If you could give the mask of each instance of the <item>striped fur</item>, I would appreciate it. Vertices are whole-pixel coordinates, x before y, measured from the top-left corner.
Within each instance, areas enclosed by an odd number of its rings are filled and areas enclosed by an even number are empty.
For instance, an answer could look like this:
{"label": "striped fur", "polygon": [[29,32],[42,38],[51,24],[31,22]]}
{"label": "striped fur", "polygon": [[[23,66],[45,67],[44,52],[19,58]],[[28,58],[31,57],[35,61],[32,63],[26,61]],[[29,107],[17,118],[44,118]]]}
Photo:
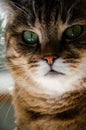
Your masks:
{"label": "striped fur", "polygon": [[[3,2],[3,8],[8,7],[7,11],[7,15],[8,19],[12,18],[11,19],[10,27],[7,29],[6,34],[7,58],[8,65],[11,72],[14,78],[15,82],[15,87],[13,91],[13,102],[15,110],[16,119],[18,130],[85,130],[86,128],[86,85],[86,12],[86,1],[84,0],[34,0],[11,0],[7,2],[2,0],[1,5]],[[74,25],[79,25],[83,26],[83,33],[78,39],[72,40],[73,41],[64,39],[64,34],[65,30]],[[27,30],[34,32],[39,35],[39,43],[31,46],[26,44],[22,37],[24,31]],[[47,56],[55,56],[56,58],[51,66],[46,62],[45,57]],[[56,72],[60,74],[51,73],[52,68]],[[12,17],[8,17],[10,13]],[[11,9],[13,12],[9,13]]]}

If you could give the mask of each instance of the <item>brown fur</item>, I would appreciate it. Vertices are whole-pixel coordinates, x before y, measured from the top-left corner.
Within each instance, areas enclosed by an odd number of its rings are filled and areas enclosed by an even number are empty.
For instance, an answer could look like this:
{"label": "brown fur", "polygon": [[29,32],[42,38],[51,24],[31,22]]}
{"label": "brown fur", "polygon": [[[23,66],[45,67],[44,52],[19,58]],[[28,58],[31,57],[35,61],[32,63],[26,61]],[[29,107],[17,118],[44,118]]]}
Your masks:
{"label": "brown fur", "polygon": [[[7,62],[10,70],[14,78],[15,82],[15,87],[13,91],[13,104],[15,111],[16,123],[19,130],[86,130],[86,0],[70,0],[72,1],[64,0],[21,0],[23,1],[15,0],[9,0],[13,3],[8,2],[9,6],[15,12],[12,19],[10,27],[7,30],[5,38],[6,39],[7,55]],[[65,32],[70,28],[77,25],[83,27],[81,35],[73,39],[66,37]],[[36,33],[39,39],[36,43],[31,44],[26,42],[24,38],[24,32],[27,31]],[[50,72],[52,73],[52,70],[58,74],[56,75],[54,74],[56,80],[54,80],[53,75],[51,77],[45,76]],[[53,57],[56,59],[50,59],[50,64],[45,57]],[[58,71],[64,71],[62,76],[62,72],[58,73]],[[42,73],[46,70],[46,74]],[[46,79],[46,86],[44,83]],[[48,72],[49,66],[50,68],[49,72]],[[40,82],[41,85],[39,85],[39,80]],[[57,83],[55,85],[54,81]]]}
{"label": "brown fur", "polygon": [[[72,92],[66,94],[58,98],[50,99],[45,95],[36,95],[33,93],[28,93],[26,89],[24,89],[20,90],[19,87],[18,85],[14,93],[14,107],[16,111],[16,117],[18,125],[18,130],[55,130],[85,130],[86,128],[86,102],[85,104],[86,96],[86,90],[81,91],[81,90],[76,91],[72,93]],[[15,98],[16,96],[17,94],[17,98]],[[19,93],[18,95],[18,91]]]}

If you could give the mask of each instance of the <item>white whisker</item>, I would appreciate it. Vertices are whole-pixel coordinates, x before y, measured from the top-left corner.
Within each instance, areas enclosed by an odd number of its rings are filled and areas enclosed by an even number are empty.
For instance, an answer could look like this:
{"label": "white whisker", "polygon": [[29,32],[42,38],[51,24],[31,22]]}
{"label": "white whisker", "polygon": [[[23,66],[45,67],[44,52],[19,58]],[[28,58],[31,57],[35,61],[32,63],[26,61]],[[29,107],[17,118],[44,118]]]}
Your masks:
{"label": "white whisker", "polygon": [[2,129],[0,130],[3,130],[3,126],[5,125],[5,122],[7,118],[12,107],[12,104],[11,104],[8,109],[7,112],[7,113],[3,121]]}
{"label": "white whisker", "polygon": [[[5,97],[5,100],[6,99],[5,102],[0,106],[0,110],[5,106],[8,101],[9,97],[7,97],[7,100],[6,97],[7,96],[2,96],[2,98],[0,98],[0,102],[2,103]],[[2,101],[1,102],[1,100],[2,100]]]}
{"label": "white whisker", "polygon": [[[4,126],[5,123],[7,118],[8,118],[9,113],[12,107],[12,105],[11,103],[7,111],[7,112],[3,121],[3,125],[1,126]],[[17,93],[17,94],[15,98],[14,97],[14,102],[22,90],[23,88]],[[1,130],[3,130],[3,127],[2,128]]]}

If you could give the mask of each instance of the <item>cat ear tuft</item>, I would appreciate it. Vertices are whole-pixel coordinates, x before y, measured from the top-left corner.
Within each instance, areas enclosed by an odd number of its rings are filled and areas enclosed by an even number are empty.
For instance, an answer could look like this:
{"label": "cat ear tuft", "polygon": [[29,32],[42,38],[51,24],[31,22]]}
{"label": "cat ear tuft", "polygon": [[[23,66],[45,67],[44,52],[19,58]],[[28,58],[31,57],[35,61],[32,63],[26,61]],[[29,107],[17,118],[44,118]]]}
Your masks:
{"label": "cat ear tuft", "polygon": [[7,23],[11,24],[14,17],[15,12],[14,11],[12,8],[11,4],[9,3],[14,1],[10,0],[0,0],[0,18],[3,22],[2,23],[2,28],[5,28],[7,24]]}

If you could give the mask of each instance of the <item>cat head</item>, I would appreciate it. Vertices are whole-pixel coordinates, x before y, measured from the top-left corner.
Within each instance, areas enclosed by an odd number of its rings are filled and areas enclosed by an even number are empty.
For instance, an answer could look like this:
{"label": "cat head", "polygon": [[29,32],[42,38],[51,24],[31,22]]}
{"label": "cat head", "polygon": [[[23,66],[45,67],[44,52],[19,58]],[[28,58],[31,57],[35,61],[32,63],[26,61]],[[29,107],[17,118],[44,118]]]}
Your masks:
{"label": "cat head", "polygon": [[86,1],[84,0],[71,0],[70,2],[67,0],[21,0],[23,1],[17,0],[11,0],[7,2],[5,1],[0,2],[4,4],[3,8],[7,8],[7,11],[8,19],[12,19],[8,22],[10,22],[10,26],[7,30],[6,35],[7,57],[8,63],[11,70],[16,80],[17,84],[22,84],[27,88],[32,89],[37,92],[44,93],[52,95],[57,95],[62,94],[66,92],[71,91],[78,89],[83,89],[86,85],[86,29]]}

